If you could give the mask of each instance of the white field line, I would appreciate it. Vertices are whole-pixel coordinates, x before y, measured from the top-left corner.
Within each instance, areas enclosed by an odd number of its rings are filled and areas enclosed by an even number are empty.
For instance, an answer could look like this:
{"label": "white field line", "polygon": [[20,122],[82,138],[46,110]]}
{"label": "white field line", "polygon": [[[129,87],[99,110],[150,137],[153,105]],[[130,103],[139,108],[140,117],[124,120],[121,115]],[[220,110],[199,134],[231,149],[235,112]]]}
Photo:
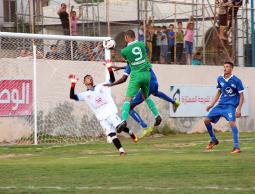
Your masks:
{"label": "white field line", "polygon": [[[95,143],[97,143],[101,141],[102,140],[96,140],[96,139],[92,141],[82,142],[84,143],[70,144],[63,144],[55,145],[44,147],[39,147],[35,149],[47,149],[56,148],[67,147],[71,146],[70,147],[78,145],[97,144]],[[251,141],[255,140],[255,138],[239,138],[240,141]],[[193,142],[193,144],[197,144],[208,143],[208,140],[203,140],[205,141],[197,141]],[[13,145],[5,144],[0,144],[0,147],[2,147],[6,149],[8,149],[8,146],[12,146]],[[224,140],[219,140],[222,142],[228,142],[233,140],[231,139],[228,139]],[[41,146],[41,144],[38,144],[38,146]]]}
{"label": "white field line", "polygon": [[112,187],[98,186],[82,186],[72,187],[68,186],[64,187],[60,186],[24,186],[20,187],[14,186],[0,186],[0,190],[11,190],[15,189],[20,190],[20,189],[31,190],[40,190],[44,189],[51,190],[138,190],[148,190],[152,191],[163,190],[177,190],[181,189],[181,190],[185,189],[192,190],[218,190],[237,191],[255,191],[255,187],[244,187],[225,187],[219,186],[213,185],[215,186],[202,186],[182,187],[184,186],[176,187],[146,187],[140,186],[136,187],[130,186],[116,186]]}
{"label": "white field line", "polygon": [[[49,149],[56,148],[69,147],[79,145],[94,144],[100,142],[100,140],[94,140],[96,141],[92,141],[76,144],[63,144],[50,146],[46,147],[41,147],[35,149]],[[207,141],[196,141],[192,142],[192,146],[201,145],[200,144],[208,143],[208,139]],[[255,140],[255,138],[239,138],[239,140],[240,142],[251,141]],[[227,139],[225,140],[220,140],[220,142],[232,142],[232,139]],[[187,147],[191,147],[191,146],[187,146]],[[189,143],[188,143],[186,144],[191,144]],[[183,144],[182,142],[181,144]],[[161,149],[163,149],[162,147]]]}

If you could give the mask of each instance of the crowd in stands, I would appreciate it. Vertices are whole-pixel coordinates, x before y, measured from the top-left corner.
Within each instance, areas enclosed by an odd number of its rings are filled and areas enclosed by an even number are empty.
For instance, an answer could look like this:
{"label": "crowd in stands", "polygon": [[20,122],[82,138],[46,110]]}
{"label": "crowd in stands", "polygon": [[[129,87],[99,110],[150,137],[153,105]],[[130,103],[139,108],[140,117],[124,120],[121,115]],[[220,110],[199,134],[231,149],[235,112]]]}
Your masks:
{"label": "crowd in stands", "polygon": [[219,28],[220,26],[219,34],[219,38],[223,40],[227,40],[227,36],[225,32],[230,30],[232,26],[233,21],[236,19],[239,8],[242,6],[243,1],[241,0],[230,0],[232,1],[226,0],[218,0],[218,10]]}
{"label": "crowd in stands", "polygon": [[166,64],[192,64],[193,40],[194,19],[191,17],[184,29],[182,21],[177,21],[177,28],[174,24],[170,24],[167,28],[167,26],[155,26],[150,23],[145,26],[144,27],[143,22],[140,26],[138,33],[138,40],[143,41],[146,39],[146,45],[148,49],[148,56],[149,60],[153,63]]}
{"label": "crowd in stands", "polygon": [[[180,20],[175,24],[171,24],[168,26],[154,26],[151,19],[145,26],[142,22],[138,31],[138,40],[146,42],[148,58],[152,63],[165,64],[190,64],[198,65],[202,64],[202,56],[201,51],[197,51],[193,52],[194,25],[195,21],[193,17],[190,17],[189,21],[184,25]],[[68,59],[84,61],[89,61],[93,60],[97,61],[104,60],[104,51],[102,43],[97,43],[69,41],[64,41],[63,45],[54,44],[48,45],[49,48],[45,55],[41,52],[38,51],[38,58],[45,58],[55,60],[64,59]],[[227,0],[219,0],[218,7],[219,34],[219,38],[223,40],[227,39],[225,31],[231,28],[233,19],[232,15],[235,19],[239,8],[242,4],[242,0],[233,0],[230,2]],[[79,12],[78,17],[72,6],[69,14],[67,11],[67,7],[65,3],[62,3],[57,13],[59,16],[62,26],[64,35],[78,36],[77,23],[78,19],[81,17],[82,13],[81,7],[79,7]],[[113,50],[112,53],[112,60],[116,62],[121,62],[125,61],[119,56],[119,51]],[[26,56],[24,49],[20,49],[20,57]],[[29,53],[29,50],[25,51]]]}
{"label": "crowd in stands", "polygon": [[[44,49],[37,48],[37,50],[36,55],[37,59],[44,59],[42,58],[53,60],[67,60],[69,59],[83,61],[103,61],[104,59],[104,50],[101,42],[92,43],[90,42],[78,42],[80,43],[75,42],[77,44],[77,48],[74,49],[74,46],[73,48],[73,52],[66,53],[65,44],[60,44],[42,45]],[[17,58],[25,58],[32,57],[32,51],[31,47],[22,47],[17,49]],[[73,42],[69,43],[74,45],[74,40]]]}

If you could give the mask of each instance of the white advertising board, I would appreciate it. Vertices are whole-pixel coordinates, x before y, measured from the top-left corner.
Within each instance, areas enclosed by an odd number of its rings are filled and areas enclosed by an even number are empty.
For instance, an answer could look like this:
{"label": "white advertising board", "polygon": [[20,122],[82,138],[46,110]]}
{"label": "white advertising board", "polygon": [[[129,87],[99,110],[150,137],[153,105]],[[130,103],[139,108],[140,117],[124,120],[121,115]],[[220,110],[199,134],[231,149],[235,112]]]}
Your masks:
{"label": "white advertising board", "polygon": [[[179,100],[182,103],[174,113],[173,108],[171,103],[170,105],[170,117],[202,117],[207,116],[208,112],[207,113],[206,108],[212,100],[215,95],[217,90],[215,86],[187,86],[177,85],[175,86],[170,86],[170,96],[175,99]],[[248,93],[248,89],[246,86],[244,93],[245,101],[242,108],[242,116],[248,116],[249,114],[249,104]]]}

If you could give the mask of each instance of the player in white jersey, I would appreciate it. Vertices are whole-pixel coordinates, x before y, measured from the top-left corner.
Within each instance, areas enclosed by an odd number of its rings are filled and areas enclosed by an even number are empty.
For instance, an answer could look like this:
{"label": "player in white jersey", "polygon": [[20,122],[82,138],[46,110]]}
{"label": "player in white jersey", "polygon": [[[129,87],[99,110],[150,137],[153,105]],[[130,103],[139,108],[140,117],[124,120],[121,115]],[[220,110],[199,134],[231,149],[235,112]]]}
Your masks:
{"label": "player in white jersey", "polygon": [[[110,89],[102,84],[94,85],[93,78],[91,75],[85,75],[84,79],[84,83],[87,88],[87,91],[77,94],[75,94],[75,86],[78,80],[74,75],[70,75],[69,78],[71,82],[70,98],[77,101],[85,101],[93,112],[104,130],[105,134],[111,141],[119,151],[121,156],[123,156],[126,154],[118,138],[116,133],[116,129],[121,122],[121,120],[117,114],[118,112],[117,108],[112,98]],[[122,130],[127,133],[128,133],[135,143],[139,141],[132,131],[126,127]],[[115,78],[112,69],[108,68],[110,76],[110,82],[114,82]],[[118,131],[118,133],[120,132],[122,131]]]}

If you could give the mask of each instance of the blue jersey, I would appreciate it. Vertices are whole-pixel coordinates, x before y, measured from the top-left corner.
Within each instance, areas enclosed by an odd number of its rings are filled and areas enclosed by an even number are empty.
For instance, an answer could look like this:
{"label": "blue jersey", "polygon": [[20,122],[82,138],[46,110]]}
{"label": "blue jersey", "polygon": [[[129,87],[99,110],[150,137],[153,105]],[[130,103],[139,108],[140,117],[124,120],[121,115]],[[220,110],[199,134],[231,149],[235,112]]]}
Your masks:
{"label": "blue jersey", "polygon": [[224,76],[219,76],[217,80],[217,87],[221,92],[221,94],[218,105],[232,105],[236,107],[239,105],[240,97],[240,92],[241,94],[244,90],[243,84],[239,78],[233,75],[230,78],[226,79],[225,80]]}
{"label": "blue jersey", "polygon": [[[158,84],[156,76],[153,70],[151,68],[150,70],[151,78],[150,79],[150,83],[153,84],[153,83]],[[124,75],[125,75],[129,76],[131,72],[130,66],[127,64],[124,70]]]}

